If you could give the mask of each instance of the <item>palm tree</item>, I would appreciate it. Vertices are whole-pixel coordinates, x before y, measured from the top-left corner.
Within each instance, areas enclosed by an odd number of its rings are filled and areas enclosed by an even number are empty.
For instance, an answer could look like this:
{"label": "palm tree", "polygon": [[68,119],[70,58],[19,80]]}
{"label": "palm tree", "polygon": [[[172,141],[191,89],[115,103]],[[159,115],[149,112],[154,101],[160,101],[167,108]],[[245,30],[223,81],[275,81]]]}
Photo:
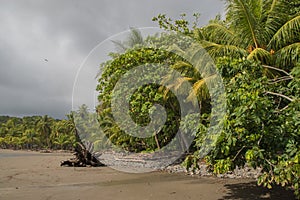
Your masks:
{"label": "palm tree", "polygon": [[26,146],[26,149],[32,149],[34,145],[38,144],[40,142],[34,129],[27,129],[25,130],[24,130],[22,138],[23,142]]}
{"label": "palm tree", "polygon": [[65,149],[66,147],[67,146],[71,144],[72,142],[72,138],[70,137],[71,136],[63,133],[59,134],[54,140],[54,144],[57,144],[61,150]]}
{"label": "palm tree", "polygon": [[226,20],[222,21],[219,17],[212,21],[206,26],[195,30],[194,33],[196,38],[200,41],[203,46],[210,54],[214,58],[225,56],[258,60],[263,64],[287,70],[291,70],[299,61],[300,41],[300,17],[299,13],[293,14],[290,10],[290,4],[285,0],[228,0],[226,4],[227,9]]}
{"label": "palm tree", "polygon": [[[174,80],[172,74],[170,74],[164,77],[161,84],[169,86],[167,90],[165,87],[161,87],[161,89],[164,93],[164,97],[167,98],[167,95],[171,88],[172,89],[179,93],[178,94],[182,93],[184,94],[188,91],[189,93],[187,100],[192,102],[195,106],[199,106],[200,110],[201,108],[201,102],[209,99],[210,98],[208,89],[206,85],[205,81],[201,76],[201,75],[193,66],[193,65],[187,62],[183,61],[179,61],[170,66],[174,69],[180,72],[184,75]],[[191,92],[187,90],[189,89],[189,84],[192,84]],[[194,102],[196,98],[200,102]],[[214,76],[210,76],[211,79]]]}
{"label": "palm tree", "polygon": [[9,133],[11,128],[8,123],[2,123],[0,129],[0,136],[2,137],[6,137],[4,136],[8,135],[8,133]]}
{"label": "palm tree", "polygon": [[51,146],[50,142],[51,128],[51,122],[50,118],[46,115],[45,115],[36,122],[36,129],[37,131],[40,135],[42,145],[48,148]]}
{"label": "palm tree", "polygon": [[[228,0],[226,5],[227,9],[226,20],[223,21],[219,15],[207,25],[201,28],[195,28],[192,33],[196,39],[215,61],[220,57],[227,56],[233,58],[242,58],[261,62],[268,72],[272,70],[284,74],[284,78],[279,80],[290,80],[291,76],[284,70],[290,71],[300,60],[300,16],[290,11],[291,4],[283,0]],[[184,77],[174,81],[169,86],[174,89],[186,91],[185,87],[185,83],[189,82],[194,86],[190,94],[188,100],[192,100],[195,95],[198,99],[201,110],[201,103],[209,98],[209,92],[206,86],[206,81],[215,79],[213,73],[204,79],[195,71],[194,66],[184,61],[179,61],[173,65],[173,68],[184,74]],[[172,77],[165,77],[163,82],[168,83]],[[163,20],[161,21],[167,25],[169,22]],[[191,55],[197,54],[197,49]],[[165,94],[169,91],[165,89]]]}
{"label": "palm tree", "polygon": [[144,42],[143,36],[142,35],[139,29],[138,29],[131,27],[130,28],[130,33],[125,40],[126,41],[112,41],[115,45],[116,49],[118,53],[124,53],[126,50],[131,49],[139,45],[142,45]]}
{"label": "palm tree", "polygon": [[5,148],[6,147],[5,138],[4,137],[0,137],[0,148]]}

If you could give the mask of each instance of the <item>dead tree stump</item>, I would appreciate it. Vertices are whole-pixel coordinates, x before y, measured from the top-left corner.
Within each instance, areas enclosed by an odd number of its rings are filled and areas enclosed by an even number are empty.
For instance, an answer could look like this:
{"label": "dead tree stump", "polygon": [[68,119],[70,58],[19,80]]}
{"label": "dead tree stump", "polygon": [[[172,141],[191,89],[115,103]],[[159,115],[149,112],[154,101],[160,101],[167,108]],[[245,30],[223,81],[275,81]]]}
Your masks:
{"label": "dead tree stump", "polygon": [[90,166],[94,167],[105,166],[105,164],[101,163],[97,158],[95,154],[91,151],[93,151],[93,144],[91,143],[86,143],[86,145],[85,145],[80,142],[75,146],[74,152],[75,151],[74,156],[75,154],[75,157],[65,161],[61,161],[61,166],[65,166],[82,167]]}

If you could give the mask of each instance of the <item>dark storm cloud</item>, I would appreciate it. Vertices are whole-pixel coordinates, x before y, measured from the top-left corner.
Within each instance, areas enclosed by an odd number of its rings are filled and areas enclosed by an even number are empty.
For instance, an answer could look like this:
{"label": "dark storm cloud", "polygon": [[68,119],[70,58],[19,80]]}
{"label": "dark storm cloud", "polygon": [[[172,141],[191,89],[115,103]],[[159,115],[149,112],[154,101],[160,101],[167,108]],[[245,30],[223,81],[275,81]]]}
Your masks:
{"label": "dark storm cloud", "polygon": [[21,1],[13,0],[2,0],[0,10],[0,115],[6,114],[15,115],[38,114],[48,114],[55,117],[63,117],[71,108],[71,101],[72,89],[76,73],[81,63],[93,47],[110,36],[126,30],[130,27],[141,27],[158,26],[151,19],[161,13],[166,13],[168,17],[178,18],[181,13],[188,13],[189,20],[194,12],[201,12],[201,25],[217,14],[223,11],[223,3],[219,0],[151,0],[117,0],[81,1],[67,0],[63,1],[25,0]]}

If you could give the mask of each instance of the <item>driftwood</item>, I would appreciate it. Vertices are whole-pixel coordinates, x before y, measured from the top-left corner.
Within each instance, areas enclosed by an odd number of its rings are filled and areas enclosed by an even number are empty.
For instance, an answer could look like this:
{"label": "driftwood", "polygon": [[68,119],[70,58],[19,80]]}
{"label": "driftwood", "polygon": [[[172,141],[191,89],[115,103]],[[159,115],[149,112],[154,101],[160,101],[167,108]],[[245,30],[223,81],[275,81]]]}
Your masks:
{"label": "driftwood", "polygon": [[[78,131],[76,127],[74,133],[75,136],[76,142],[76,144],[74,149],[75,153],[74,152],[75,157],[65,161],[61,161],[61,166],[67,166],[82,167],[91,166],[96,167],[100,166],[104,166],[106,165],[102,163],[96,158],[100,156],[99,153],[93,153],[94,147],[93,143],[90,142],[86,142],[84,145],[79,135]],[[74,118],[73,121],[75,128],[76,126],[75,125]]]}
{"label": "driftwood", "polygon": [[74,152],[75,157],[65,161],[61,161],[61,166],[80,167],[92,166],[93,167],[105,166],[105,164],[101,163],[96,157],[100,156],[93,153],[92,154],[93,148],[93,144],[91,143],[86,143],[85,145],[80,142],[76,145],[75,149],[75,154]]}

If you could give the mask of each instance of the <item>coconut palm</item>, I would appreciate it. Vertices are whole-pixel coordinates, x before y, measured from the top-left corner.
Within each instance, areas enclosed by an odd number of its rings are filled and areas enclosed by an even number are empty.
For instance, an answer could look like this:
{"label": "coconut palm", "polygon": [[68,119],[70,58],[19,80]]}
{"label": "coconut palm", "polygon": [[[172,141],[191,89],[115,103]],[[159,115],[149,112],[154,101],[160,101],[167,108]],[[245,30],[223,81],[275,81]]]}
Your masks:
{"label": "coconut palm", "polygon": [[36,144],[40,143],[39,138],[38,138],[36,133],[34,129],[32,128],[33,129],[28,129],[24,130],[22,137],[23,142],[27,149],[32,149],[34,145],[35,144]]}
{"label": "coconut palm", "polygon": [[51,118],[50,118],[46,115],[45,115],[36,122],[36,129],[37,131],[40,135],[42,145],[43,145],[48,148],[52,145],[50,144],[51,126]]}
{"label": "coconut palm", "polygon": [[262,64],[269,65],[283,69],[290,70],[299,62],[300,48],[300,13],[293,14],[290,10],[290,4],[285,0],[228,0],[226,4],[227,12],[225,22],[218,17],[207,25],[194,31],[195,36],[209,53],[214,58],[225,56],[252,59],[262,62]]}
{"label": "coconut palm", "polygon": [[[224,22],[219,15],[207,25],[201,28],[195,28],[193,32],[194,36],[201,44],[211,57],[216,60],[220,57],[227,56],[233,58],[244,58],[251,59],[262,62],[267,69],[271,70],[281,71],[277,68],[288,70],[293,68],[299,60],[300,42],[300,16],[290,12],[291,5],[284,0],[227,0],[227,10],[226,19]],[[184,78],[177,79],[170,86],[177,90],[180,89],[186,92],[184,85],[187,81],[193,84],[193,88],[188,99],[193,99],[192,97],[197,96],[199,101],[209,99],[209,94],[204,79],[196,73],[191,64],[180,61],[174,64],[173,68],[185,74]],[[165,76],[164,82],[168,82],[170,78]],[[212,80],[215,76],[207,76]],[[195,50],[194,54],[198,53]],[[265,66],[270,65],[275,67]],[[290,79],[290,76],[286,79]]]}
{"label": "coconut palm", "polygon": [[[180,72],[183,76],[179,77],[175,79],[173,78],[172,74],[169,74],[163,78],[162,82],[163,84],[168,86],[168,89],[164,88],[166,87],[161,87],[161,91],[162,89],[164,93],[164,98],[167,98],[169,90],[171,89],[175,90],[178,94],[189,92],[189,93],[187,100],[192,102],[195,106],[199,106],[201,110],[201,102],[209,99],[210,98],[208,89],[206,85],[205,79],[202,78],[200,73],[189,63],[184,61],[179,61],[170,67]],[[190,91],[189,91],[189,87],[191,83],[192,87]],[[196,96],[198,101],[199,99],[199,102],[195,102]]]}
{"label": "coconut palm", "polygon": [[0,148],[5,148],[6,147],[5,138],[4,137],[0,137]]}
{"label": "coconut palm", "polygon": [[144,40],[142,35],[139,29],[137,29],[132,27],[130,28],[130,32],[129,34],[125,40],[126,41],[112,41],[115,45],[116,49],[118,53],[124,53],[127,49],[131,49],[137,46],[138,45],[142,45],[144,42]]}
{"label": "coconut palm", "polygon": [[71,136],[63,133],[62,133],[60,134],[55,138],[54,143],[54,144],[58,145],[60,149],[64,149],[71,144],[72,144],[72,138],[70,137]]}

